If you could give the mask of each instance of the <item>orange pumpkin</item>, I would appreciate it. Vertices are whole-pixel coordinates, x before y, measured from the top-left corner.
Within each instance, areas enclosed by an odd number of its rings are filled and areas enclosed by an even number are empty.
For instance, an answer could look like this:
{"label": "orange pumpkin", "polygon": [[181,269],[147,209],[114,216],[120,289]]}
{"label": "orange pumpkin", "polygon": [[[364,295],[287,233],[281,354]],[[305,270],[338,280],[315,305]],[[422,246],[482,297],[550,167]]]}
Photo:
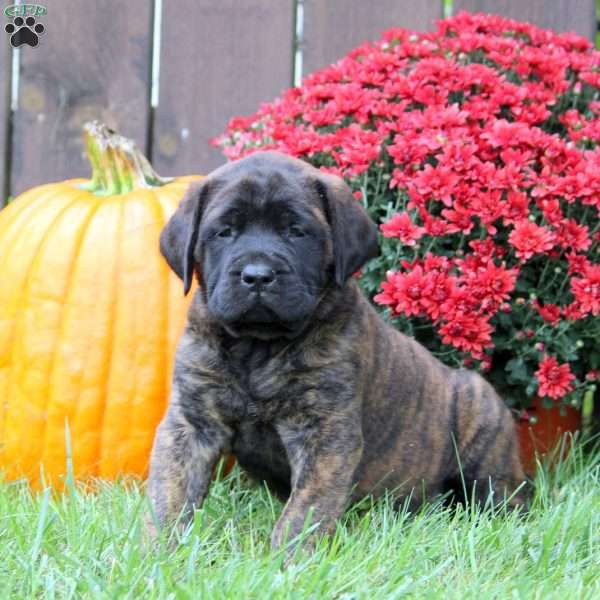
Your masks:
{"label": "orange pumpkin", "polygon": [[92,181],[77,179],[37,187],[22,194],[0,213],[0,470],[8,480],[24,477],[39,484],[41,472],[46,482],[57,483],[67,474],[67,429],[72,451],[73,474],[77,478],[101,477],[112,478],[121,474],[145,475],[154,432],[166,408],[175,346],[184,324],[188,301],[184,299],[181,282],[170,271],[158,250],[159,233],[195,176],[166,179],[159,177],[133,143],[103,126],[94,122],[85,127],[86,146],[93,170]]}

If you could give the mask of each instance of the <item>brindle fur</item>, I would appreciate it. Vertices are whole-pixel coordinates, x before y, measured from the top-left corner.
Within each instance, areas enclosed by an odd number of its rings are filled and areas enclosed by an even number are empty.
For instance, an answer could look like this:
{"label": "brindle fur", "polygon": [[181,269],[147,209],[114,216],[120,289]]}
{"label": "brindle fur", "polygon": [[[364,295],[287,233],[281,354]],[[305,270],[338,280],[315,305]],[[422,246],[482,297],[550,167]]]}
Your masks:
{"label": "brindle fur", "polygon": [[[419,344],[384,322],[361,293],[354,278],[334,276],[339,260],[334,219],[338,219],[350,192],[341,181],[324,175],[301,162],[275,153],[262,153],[238,162],[247,164],[242,174],[246,178],[259,170],[279,176],[289,163],[295,167],[286,176],[309,176],[323,182],[319,192],[327,194],[329,206],[323,206],[323,198],[307,193],[296,201],[308,203],[329,233],[323,252],[323,269],[333,274],[326,278],[315,306],[300,332],[288,337],[233,335],[210,312],[204,291],[196,291],[176,357],[172,394],[167,414],[158,429],[151,460],[149,494],[160,525],[168,524],[183,511],[188,520],[206,496],[213,467],[222,452],[233,452],[241,467],[287,501],[272,535],[273,548],[301,532],[309,513],[322,531],[330,531],[349,501],[391,490],[400,501],[410,496],[413,506],[448,491],[473,493],[480,502],[509,499],[512,506],[525,503],[521,486],[524,477],[518,454],[514,423],[510,413],[491,386],[475,372],[447,368]],[[181,219],[199,219],[187,202],[163,235],[163,252],[182,276],[186,240],[178,240],[185,232]],[[192,190],[187,197],[203,203],[204,216],[210,215],[204,190]],[[227,166],[217,171],[215,179],[235,180],[241,175]],[[206,264],[197,248],[191,253],[199,279],[203,282],[202,266]],[[367,219],[363,210],[356,219]]]}

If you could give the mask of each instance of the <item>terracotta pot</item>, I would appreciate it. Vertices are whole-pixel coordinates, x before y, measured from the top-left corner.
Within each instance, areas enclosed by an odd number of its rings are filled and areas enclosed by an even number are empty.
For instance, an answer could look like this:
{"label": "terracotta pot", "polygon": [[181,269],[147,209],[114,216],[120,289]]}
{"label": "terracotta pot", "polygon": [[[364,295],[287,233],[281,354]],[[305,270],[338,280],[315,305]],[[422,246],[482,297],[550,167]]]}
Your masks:
{"label": "terracotta pot", "polygon": [[581,427],[581,414],[579,410],[572,407],[565,407],[562,413],[560,407],[544,408],[540,400],[536,400],[532,406],[526,410],[517,425],[521,457],[526,473],[531,476],[535,475],[536,465],[536,454],[542,459],[556,448],[566,434],[578,431]]}
{"label": "terracotta pot", "polygon": [[232,470],[236,462],[236,460],[233,454],[228,454],[224,457],[225,459],[223,466],[223,471],[222,476],[224,477],[228,475]]}

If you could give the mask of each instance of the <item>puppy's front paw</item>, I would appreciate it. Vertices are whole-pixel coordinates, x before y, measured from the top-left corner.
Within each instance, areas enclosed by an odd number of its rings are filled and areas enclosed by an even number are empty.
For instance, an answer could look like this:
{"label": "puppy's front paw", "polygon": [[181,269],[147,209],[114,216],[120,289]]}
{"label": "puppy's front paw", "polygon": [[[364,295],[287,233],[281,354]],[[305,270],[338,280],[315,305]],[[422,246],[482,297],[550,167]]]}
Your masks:
{"label": "puppy's front paw", "polygon": [[277,547],[274,547],[272,540],[272,551],[281,554],[283,559],[281,569],[285,569],[305,558],[309,557],[315,552],[316,542],[316,538],[313,534],[300,539],[295,539],[290,542],[284,543]]}
{"label": "puppy's front paw", "polygon": [[159,547],[159,531],[151,515],[146,515],[143,521],[141,536],[141,547],[144,554],[154,553]]}
{"label": "puppy's front paw", "polygon": [[283,563],[282,568],[286,568],[300,557],[313,555],[318,541],[325,532],[320,528],[318,522],[307,527],[302,526],[303,519],[299,519],[295,528],[293,522],[280,520],[277,523],[273,531],[271,538],[271,550],[275,552],[279,552],[283,553]]}

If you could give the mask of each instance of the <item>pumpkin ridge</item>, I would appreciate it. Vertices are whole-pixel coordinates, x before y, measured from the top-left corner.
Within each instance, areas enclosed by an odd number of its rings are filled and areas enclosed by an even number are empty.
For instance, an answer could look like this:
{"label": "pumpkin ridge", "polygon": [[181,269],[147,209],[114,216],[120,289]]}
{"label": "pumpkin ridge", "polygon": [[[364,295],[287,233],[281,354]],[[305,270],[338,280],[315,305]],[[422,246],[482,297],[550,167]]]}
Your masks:
{"label": "pumpkin ridge", "polygon": [[[127,411],[128,415],[132,416],[132,404],[137,394],[138,376],[138,362],[139,352],[138,329],[137,319],[133,318],[132,325],[132,336],[136,341],[136,342],[133,354],[132,384],[127,397]],[[129,427],[127,429],[127,439],[131,432],[131,423],[129,423]]]}
{"label": "pumpkin ridge", "polygon": [[[39,261],[41,260],[42,252],[51,234],[58,225],[65,214],[69,210],[79,202],[79,193],[74,198],[63,206],[51,220],[41,237],[27,269],[27,273],[23,279],[22,292],[26,297],[30,290],[32,274],[38,266]],[[11,343],[9,365],[14,365],[15,359],[18,354],[16,349],[15,338],[19,328],[22,323],[23,313],[21,313],[14,321],[11,331]],[[6,397],[9,398],[14,381],[14,375],[15,369],[11,367],[6,384]],[[5,441],[5,429],[8,415],[8,411],[4,419],[1,439]],[[61,195],[65,191],[59,191],[55,195]]]}
{"label": "pumpkin ridge", "polygon": [[[164,345],[163,359],[166,366],[164,372],[165,379],[164,386],[165,393],[168,393],[171,382],[171,374],[168,366],[169,358],[168,345],[171,322],[170,316],[172,308],[171,304],[169,278],[169,271],[163,269],[162,279],[164,284],[163,287],[163,292],[165,295],[165,305],[166,305]],[[172,211],[167,210],[163,203],[163,199],[167,200],[176,208],[178,203],[176,194],[171,191],[164,190],[164,192],[159,198],[158,194],[154,194],[157,203],[163,215],[163,222],[166,223]]]}
{"label": "pumpkin ridge", "polygon": [[[105,372],[103,389],[102,412],[99,422],[100,431],[96,453],[97,458],[93,468],[93,472],[95,476],[99,476],[103,458],[104,435],[103,437],[105,418],[107,410],[110,378],[113,367],[113,363],[115,340],[114,332],[116,325],[115,320],[116,318],[120,294],[113,293],[110,311],[110,321],[108,336],[110,343],[107,356],[105,359],[106,368]],[[113,273],[113,289],[117,288],[120,282],[122,253],[122,240],[125,220],[124,216],[125,208],[125,203],[119,203],[119,212],[118,231],[116,236],[118,247],[115,254],[115,267]]]}
{"label": "pumpkin ridge", "polygon": [[[129,412],[131,419],[124,442],[124,446],[126,449],[126,454],[130,459],[133,458],[135,453],[131,447],[132,441],[132,433],[138,433],[140,421],[138,413],[139,407],[135,407],[138,394],[139,381],[138,377],[139,367],[139,336],[137,333],[134,338],[138,341],[134,355],[134,364],[136,367],[134,370],[133,384],[131,388],[129,399]],[[159,190],[155,189],[151,189],[147,191],[147,200],[145,207],[147,211],[151,211],[153,216],[158,218],[153,220],[153,223],[166,223],[165,215],[160,202],[158,196],[163,194],[163,189]],[[158,347],[160,347],[161,357],[164,359],[166,352],[165,344],[166,334],[161,332],[161,338]],[[161,382],[163,401],[166,406],[166,398],[164,398],[170,386],[165,387]],[[157,290],[158,281],[152,289]],[[137,321],[134,321],[135,328]],[[165,333],[166,328],[162,328]],[[156,242],[158,246],[158,238]]]}
{"label": "pumpkin ridge", "polygon": [[[163,189],[138,190],[133,204],[122,203],[126,206],[121,248],[123,260],[120,264],[121,280],[118,286],[125,294],[126,301],[115,315],[115,343],[119,343],[119,337],[134,341],[135,345],[127,352],[127,366],[123,364],[123,352],[119,351],[111,369],[107,384],[110,397],[117,401],[105,405],[101,432],[103,450],[100,463],[100,477],[113,477],[120,472],[142,473],[139,439],[140,431],[148,428],[150,420],[156,428],[156,419],[148,416],[158,412],[155,405],[160,401],[162,407],[166,391],[162,377],[157,376],[150,386],[140,384],[138,377],[147,377],[147,367],[146,355],[148,347],[153,348],[152,354],[156,364],[152,371],[157,375],[164,366],[156,357],[164,352],[163,344],[165,337],[161,330],[163,324],[153,324],[150,334],[145,315],[147,311],[147,303],[138,304],[140,294],[135,292],[135,298],[130,296],[127,290],[127,281],[132,269],[153,270],[151,296],[145,295],[148,303],[154,306],[156,298],[161,306],[156,314],[158,319],[164,319],[165,302],[160,302],[159,281],[155,276],[163,260],[158,253],[158,234],[164,223],[165,217],[156,199],[164,194]],[[141,262],[137,260],[130,264],[127,258],[130,254],[138,256],[140,248],[156,247],[156,253]],[[133,210],[136,205],[140,211],[139,219],[145,225],[129,228],[128,210]],[[127,374],[127,384],[120,383],[124,370]],[[115,419],[119,420],[118,434],[115,434]],[[135,249],[128,246],[128,240],[135,241]],[[134,236],[127,235],[132,231],[138,232]],[[153,402],[153,408],[149,408],[149,401]],[[149,454],[149,447],[143,454]]]}
{"label": "pumpkin ridge", "polygon": [[[0,457],[3,452],[3,447],[5,438],[4,433],[7,411],[4,407],[4,402],[8,402],[9,394],[11,386],[12,373],[11,366],[13,364],[15,349],[14,341],[18,318],[14,317],[12,321],[8,338],[7,348],[12,349],[5,365],[9,372],[4,388],[6,395],[4,398],[0,394]],[[15,210],[14,214],[9,215],[11,218],[7,223],[3,223],[0,233],[4,230],[8,230],[12,228],[13,224],[25,213],[24,221],[26,222],[31,213],[34,212],[32,205],[36,208],[40,205],[62,194],[62,192],[58,192],[51,190],[47,190],[47,194],[37,199],[21,211]],[[32,259],[22,283],[22,289],[26,290],[29,283],[30,274],[37,255],[44,242],[43,236],[36,249],[32,255]],[[18,232],[13,238],[12,242],[8,247],[8,251],[4,258],[5,260],[10,256],[11,249],[16,246],[15,241],[24,233],[20,227]],[[68,203],[59,210],[53,219],[53,222],[59,219],[63,211],[67,210],[73,203]]]}
{"label": "pumpkin ridge", "polygon": [[[100,477],[104,456],[104,424],[108,407],[109,394],[115,347],[115,333],[117,310],[119,306],[119,300],[120,294],[113,294],[113,299],[110,309],[110,324],[108,336],[110,342],[108,354],[105,360],[107,367],[105,372],[102,408],[102,414],[100,418],[99,425],[98,447],[96,453],[97,459],[94,468],[94,474]],[[119,225],[117,233],[118,247],[115,256],[115,262],[116,266],[113,276],[116,289],[121,281],[122,266],[121,268],[121,255],[123,248],[123,233],[125,226],[125,204],[121,202],[119,212]]]}
{"label": "pumpkin ridge", "polygon": [[[79,199],[75,198],[63,206],[56,214],[42,235],[32,256],[32,260],[27,267],[27,271],[23,280],[23,284],[22,288],[23,292],[27,292],[31,283],[31,276],[33,271],[36,266],[40,255],[40,251],[48,239],[52,230],[58,224],[64,213],[77,203]],[[15,330],[18,324],[18,319],[15,319],[11,330],[11,357],[8,364],[13,364],[14,352],[14,344],[12,343],[15,337]],[[7,397],[11,386],[12,380],[9,376],[6,387]],[[56,192],[52,197],[61,195],[61,192]]]}
{"label": "pumpkin ridge", "polygon": [[[139,379],[138,378],[138,369],[136,368],[131,389],[130,402],[134,402],[138,394]],[[132,429],[135,423],[135,413],[132,409],[132,417],[128,425],[126,438],[128,447],[130,447],[132,438]],[[152,203],[154,206],[153,212],[160,213],[162,214],[156,194],[151,192],[148,196],[152,198]],[[139,357],[140,347],[139,342],[136,345],[134,357],[134,364],[139,365]],[[138,321],[134,321],[134,331],[138,332],[136,326]],[[139,341],[139,337],[136,332],[135,339]],[[163,387],[163,396],[165,391]]]}
{"label": "pumpkin ridge", "polygon": [[[32,198],[34,199],[25,204],[25,209],[19,206],[23,203],[20,201],[10,203],[2,209],[2,223],[0,227],[0,240],[3,230],[8,230],[12,228],[14,222],[18,219],[23,217],[23,213],[27,212],[27,214],[34,212],[34,207],[37,208],[39,204],[43,204],[46,200],[45,196],[40,196]],[[46,193],[52,197],[53,197],[59,194],[55,189],[53,195],[51,189],[47,189]],[[54,184],[49,184],[48,187],[49,188]]]}
{"label": "pumpkin ridge", "polygon": [[[63,296],[64,300],[61,308],[58,326],[58,336],[60,339],[63,333],[65,320],[65,316],[68,305],[67,299],[70,293],[70,289],[73,284],[73,276],[80,254],[80,250],[91,222],[94,216],[101,204],[101,200],[94,198],[94,204],[89,204],[89,210],[82,224],[79,228],[78,237],[73,248],[73,259],[70,263],[65,281]],[[53,351],[49,367],[46,378],[46,389],[49,390],[50,385],[56,365],[59,347],[55,347]],[[45,418],[42,436],[41,453],[39,460],[41,464],[45,463],[48,418]],[[46,407],[46,412],[50,413],[50,403]],[[69,431],[73,430],[72,424],[69,422]],[[52,398],[52,394],[48,393],[48,400]]]}
{"label": "pumpkin ridge", "polygon": [[[165,222],[177,207],[181,198],[181,192],[173,189],[168,190],[164,189],[159,197],[155,194],[165,217]],[[171,307],[172,302],[170,284],[169,286],[170,273],[165,261],[164,265],[165,267],[164,271],[166,275],[166,280],[165,293],[167,296],[167,319],[165,331],[166,333],[165,358],[165,362],[168,366],[171,358],[167,349],[169,339]],[[165,370],[166,390],[170,389],[172,374],[171,369],[167,367]],[[165,203],[171,205],[166,208]]]}

